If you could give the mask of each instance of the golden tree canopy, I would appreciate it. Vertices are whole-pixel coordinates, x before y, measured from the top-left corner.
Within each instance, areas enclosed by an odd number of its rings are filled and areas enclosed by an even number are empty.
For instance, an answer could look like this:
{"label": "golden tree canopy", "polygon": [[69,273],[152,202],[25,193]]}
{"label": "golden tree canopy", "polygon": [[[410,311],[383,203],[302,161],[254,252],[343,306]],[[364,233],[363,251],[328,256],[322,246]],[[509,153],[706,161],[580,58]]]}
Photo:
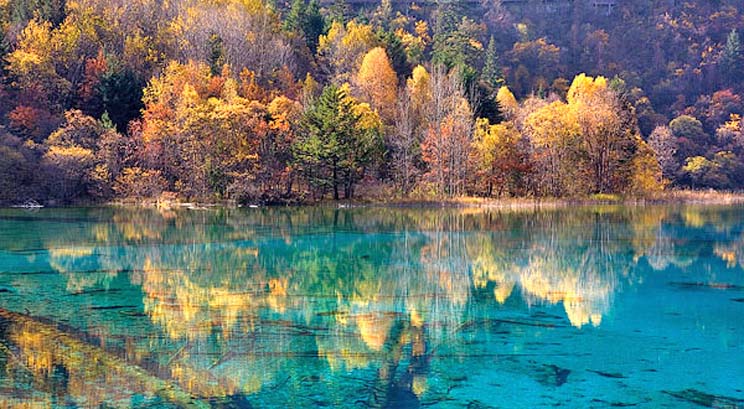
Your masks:
{"label": "golden tree canopy", "polygon": [[516,113],[519,107],[516,99],[513,93],[506,86],[502,86],[499,90],[496,97],[499,107],[506,118],[512,118]]}
{"label": "golden tree canopy", "polygon": [[378,110],[384,120],[392,120],[397,97],[396,93],[397,89],[397,77],[395,72],[385,50],[380,47],[375,47],[368,52],[364,57],[357,78],[357,85],[364,100],[369,101],[372,107]]}

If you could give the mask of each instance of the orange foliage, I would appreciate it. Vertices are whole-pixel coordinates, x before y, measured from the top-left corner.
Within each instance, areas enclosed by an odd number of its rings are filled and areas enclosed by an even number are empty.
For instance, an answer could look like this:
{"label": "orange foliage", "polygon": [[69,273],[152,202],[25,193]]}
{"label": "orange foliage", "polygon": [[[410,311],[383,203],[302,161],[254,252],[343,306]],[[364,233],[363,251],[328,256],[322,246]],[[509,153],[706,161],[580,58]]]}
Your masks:
{"label": "orange foliage", "polygon": [[95,98],[96,88],[99,85],[101,78],[108,68],[108,64],[102,49],[100,49],[98,55],[94,58],[90,58],[86,61],[84,78],[78,90],[80,97],[85,103],[90,103]]}
{"label": "orange foliage", "polygon": [[8,114],[11,130],[29,139],[40,141],[55,127],[56,119],[46,110],[24,105],[19,105]]}

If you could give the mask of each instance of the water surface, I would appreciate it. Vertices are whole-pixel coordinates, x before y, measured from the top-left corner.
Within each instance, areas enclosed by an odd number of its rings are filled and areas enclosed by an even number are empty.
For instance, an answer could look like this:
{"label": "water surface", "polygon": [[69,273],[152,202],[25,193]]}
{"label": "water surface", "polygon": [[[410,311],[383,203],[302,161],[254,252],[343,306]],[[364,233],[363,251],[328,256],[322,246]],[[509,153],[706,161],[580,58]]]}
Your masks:
{"label": "water surface", "polygon": [[568,210],[501,212],[475,209],[315,208],[184,211],[113,208],[20,210],[0,209],[0,406],[5,407],[443,407],[744,407],[744,207],[586,207]]}

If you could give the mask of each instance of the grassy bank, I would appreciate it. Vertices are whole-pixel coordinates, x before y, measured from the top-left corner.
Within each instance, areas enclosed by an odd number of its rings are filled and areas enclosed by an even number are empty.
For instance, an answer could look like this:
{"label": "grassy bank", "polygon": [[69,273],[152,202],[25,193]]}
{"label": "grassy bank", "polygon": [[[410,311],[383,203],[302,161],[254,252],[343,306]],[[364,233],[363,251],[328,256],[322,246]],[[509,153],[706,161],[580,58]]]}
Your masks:
{"label": "grassy bank", "polygon": [[[286,204],[290,206],[303,205],[312,205],[342,207],[375,206],[414,207],[463,207],[505,209],[526,209],[535,208],[546,209],[596,205],[683,205],[687,204],[710,205],[725,205],[744,204],[744,192],[726,192],[710,190],[703,191],[683,190],[672,190],[645,197],[637,197],[606,194],[600,194],[584,197],[562,198],[536,197],[496,198],[468,197],[419,198],[371,197],[338,201],[326,200],[301,202]],[[247,204],[241,205],[232,201],[187,201],[172,197],[163,199],[133,200],[121,200],[108,204],[118,206],[135,206],[169,208],[182,208],[196,210],[203,210],[215,207],[254,207],[265,206],[260,204]]]}
{"label": "grassy bank", "polygon": [[503,208],[523,208],[527,207],[558,208],[576,206],[616,204],[621,205],[645,205],[680,204],[725,205],[744,204],[744,192],[725,192],[710,190],[703,191],[683,190],[676,190],[658,193],[652,196],[642,197],[625,196],[608,194],[598,194],[586,197],[558,198],[490,198],[466,197],[444,199],[438,202],[447,205],[470,207]]}

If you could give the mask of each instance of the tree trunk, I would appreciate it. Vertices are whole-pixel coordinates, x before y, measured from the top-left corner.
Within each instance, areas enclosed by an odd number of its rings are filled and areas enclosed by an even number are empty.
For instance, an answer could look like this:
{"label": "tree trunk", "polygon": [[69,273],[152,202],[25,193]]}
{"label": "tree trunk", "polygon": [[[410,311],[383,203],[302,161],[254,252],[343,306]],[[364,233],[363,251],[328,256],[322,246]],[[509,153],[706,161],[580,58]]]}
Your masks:
{"label": "tree trunk", "polygon": [[345,185],[345,191],[344,189],[345,199],[347,199],[347,200],[352,198],[352,186],[351,177],[349,177],[346,182]]}
{"label": "tree trunk", "polygon": [[337,168],[335,164],[335,162],[332,169],[332,175],[333,195],[333,199],[335,200],[339,200],[338,180],[337,175]]}

